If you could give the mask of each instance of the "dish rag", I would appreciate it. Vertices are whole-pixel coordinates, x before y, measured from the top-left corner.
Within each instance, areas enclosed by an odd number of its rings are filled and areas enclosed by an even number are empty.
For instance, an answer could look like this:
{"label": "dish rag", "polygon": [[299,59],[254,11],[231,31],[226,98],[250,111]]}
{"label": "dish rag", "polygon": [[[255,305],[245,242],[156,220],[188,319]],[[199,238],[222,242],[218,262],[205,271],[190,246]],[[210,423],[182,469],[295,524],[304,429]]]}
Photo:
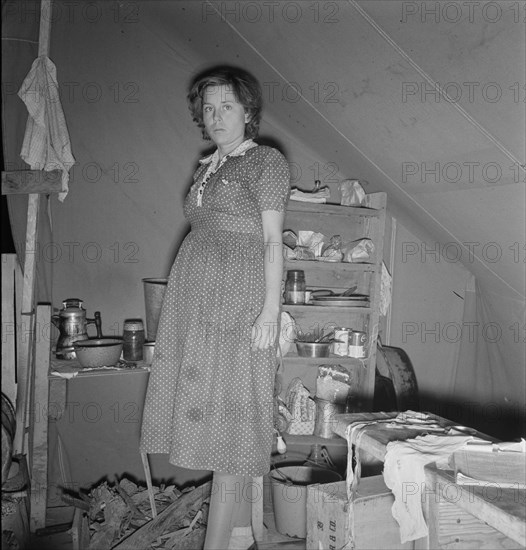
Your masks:
{"label": "dish rag", "polygon": [[449,458],[453,452],[464,446],[466,442],[477,438],[472,436],[452,435],[440,435],[430,434],[403,441],[394,441],[387,443],[383,475],[385,483],[391,490],[394,496],[394,502],[391,513],[400,526],[401,544],[427,536],[428,528],[423,515],[422,506],[423,499],[429,496],[426,492],[424,466],[429,463],[436,462],[438,468],[447,468]]}
{"label": "dish rag", "polygon": [[18,95],[25,104],[29,114],[20,156],[34,170],[40,170],[49,171],[58,170],[62,172],[61,182],[63,190],[59,194],[59,201],[64,201],[69,189],[69,169],[76,163],[71,151],[71,146],[65,118],[60,101],[55,65],[47,56],[43,55],[36,58],[18,93]]}

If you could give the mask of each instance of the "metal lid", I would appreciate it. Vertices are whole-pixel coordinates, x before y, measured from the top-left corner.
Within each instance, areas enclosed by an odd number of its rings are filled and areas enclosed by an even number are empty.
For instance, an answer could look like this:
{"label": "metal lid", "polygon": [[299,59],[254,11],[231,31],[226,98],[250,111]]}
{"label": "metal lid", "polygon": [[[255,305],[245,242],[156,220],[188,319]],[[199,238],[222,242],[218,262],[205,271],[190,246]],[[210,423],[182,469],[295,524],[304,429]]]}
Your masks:
{"label": "metal lid", "polygon": [[64,311],[66,309],[82,309],[83,304],[83,300],[76,298],[69,298],[67,299],[66,299],[62,302]]}
{"label": "metal lid", "polygon": [[128,319],[130,320],[125,320],[123,329],[126,331],[139,331],[144,330],[144,325],[141,319]]}

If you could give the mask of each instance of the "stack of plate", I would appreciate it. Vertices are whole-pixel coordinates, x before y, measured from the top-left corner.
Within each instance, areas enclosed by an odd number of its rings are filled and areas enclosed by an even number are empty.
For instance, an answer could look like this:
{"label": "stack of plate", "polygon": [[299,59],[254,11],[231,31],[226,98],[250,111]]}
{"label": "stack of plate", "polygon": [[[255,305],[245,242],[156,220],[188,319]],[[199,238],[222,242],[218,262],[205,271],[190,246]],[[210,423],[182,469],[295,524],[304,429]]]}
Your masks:
{"label": "stack of plate", "polygon": [[368,307],[370,304],[368,295],[355,294],[348,296],[313,296],[310,302],[314,305],[334,307],[336,306],[357,307]]}

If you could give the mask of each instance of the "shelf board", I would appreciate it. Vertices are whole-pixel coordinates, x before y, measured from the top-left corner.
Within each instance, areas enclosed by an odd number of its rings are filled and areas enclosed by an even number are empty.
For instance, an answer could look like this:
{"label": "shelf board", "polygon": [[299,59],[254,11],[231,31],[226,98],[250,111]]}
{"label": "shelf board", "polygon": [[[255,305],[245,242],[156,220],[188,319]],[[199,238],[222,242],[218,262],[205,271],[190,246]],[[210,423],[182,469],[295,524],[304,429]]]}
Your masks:
{"label": "shelf board", "polygon": [[317,367],[321,364],[351,364],[354,366],[360,366],[369,359],[367,358],[360,359],[347,356],[340,356],[332,354],[328,357],[318,357],[314,358],[308,357],[301,357],[294,353],[289,353],[282,358],[291,365],[296,365],[310,367]]}
{"label": "shelf board", "polygon": [[340,272],[374,272],[379,269],[378,265],[373,263],[362,263],[340,262],[328,262],[312,260],[305,260],[285,259],[285,266],[295,269],[302,268],[308,270],[314,268],[331,272],[337,267]]}
{"label": "shelf board", "polygon": [[301,313],[301,312],[305,313],[308,311],[319,311],[320,313],[324,311],[328,313],[335,312],[348,312],[360,314],[369,314],[373,311],[371,307],[340,306],[324,306],[311,304],[301,305],[297,305],[283,304],[283,309],[292,313],[292,312]]}
{"label": "shelf board", "polygon": [[382,211],[378,209],[363,207],[344,206],[339,204],[325,203],[313,203],[296,201],[290,200],[286,209],[291,212],[299,212],[312,213],[324,215],[357,216],[368,217],[378,217]]}

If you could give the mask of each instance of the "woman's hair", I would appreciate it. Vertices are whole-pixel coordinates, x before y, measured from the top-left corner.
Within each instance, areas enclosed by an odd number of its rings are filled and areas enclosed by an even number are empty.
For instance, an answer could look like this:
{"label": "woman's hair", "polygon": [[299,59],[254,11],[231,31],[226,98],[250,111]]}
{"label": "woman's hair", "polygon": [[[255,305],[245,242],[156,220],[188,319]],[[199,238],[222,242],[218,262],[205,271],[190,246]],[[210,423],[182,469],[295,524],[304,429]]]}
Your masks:
{"label": "woman's hair", "polygon": [[194,120],[202,130],[203,139],[210,140],[205,128],[203,118],[203,96],[207,87],[225,85],[230,86],[237,100],[243,107],[249,119],[245,127],[245,138],[254,138],[258,136],[262,107],[262,96],[261,87],[257,79],[244,69],[228,66],[222,66],[209,69],[197,75],[192,82],[187,98],[190,111]]}

